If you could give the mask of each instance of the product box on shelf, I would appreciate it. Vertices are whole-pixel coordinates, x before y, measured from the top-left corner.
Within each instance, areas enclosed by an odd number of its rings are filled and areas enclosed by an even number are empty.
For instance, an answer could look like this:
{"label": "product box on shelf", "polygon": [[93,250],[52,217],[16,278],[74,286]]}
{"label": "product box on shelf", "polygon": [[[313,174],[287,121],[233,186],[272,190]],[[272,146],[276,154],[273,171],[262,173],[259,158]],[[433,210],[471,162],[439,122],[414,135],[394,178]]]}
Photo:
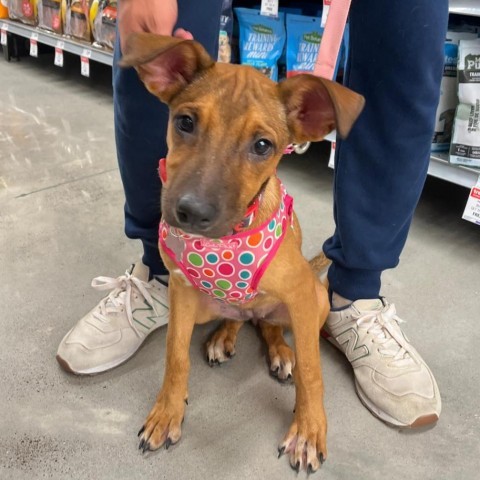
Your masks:
{"label": "product box on shelf", "polygon": [[14,20],[17,20],[23,23],[34,26],[38,24],[37,9],[37,0],[8,0],[8,7],[9,17]]}

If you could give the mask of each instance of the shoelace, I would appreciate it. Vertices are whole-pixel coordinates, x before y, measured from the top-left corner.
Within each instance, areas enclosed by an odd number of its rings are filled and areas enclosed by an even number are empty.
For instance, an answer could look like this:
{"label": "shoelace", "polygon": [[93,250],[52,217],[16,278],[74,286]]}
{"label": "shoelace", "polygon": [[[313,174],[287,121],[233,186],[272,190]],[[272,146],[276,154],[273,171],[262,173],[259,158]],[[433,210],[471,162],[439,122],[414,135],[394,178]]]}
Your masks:
{"label": "shoelace", "polygon": [[365,329],[374,336],[374,342],[380,344],[379,352],[383,355],[393,358],[392,362],[399,366],[405,366],[412,363],[413,360],[409,353],[408,343],[400,332],[399,324],[406,322],[396,315],[396,310],[394,304],[388,304],[380,311],[363,312],[359,315],[355,317],[358,327]]}
{"label": "shoelace", "polygon": [[98,290],[112,290],[112,292],[99,303],[99,311],[92,312],[94,317],[103,322],[108,322],[107,313],[119,313],[124,306],[129,324],[135,332],[137,336],[141,336],[134,324],[131,303],[131,299],[132,293],[136,290],[143,296],[148,305],[152,307],[154,312],[158,316],[153,299],[148,290],[153,287],[148,283],[141,280],[134,276],[127,270],[125,274],[116,278],[100,276],[93,279],[91,285],[94,288]]}

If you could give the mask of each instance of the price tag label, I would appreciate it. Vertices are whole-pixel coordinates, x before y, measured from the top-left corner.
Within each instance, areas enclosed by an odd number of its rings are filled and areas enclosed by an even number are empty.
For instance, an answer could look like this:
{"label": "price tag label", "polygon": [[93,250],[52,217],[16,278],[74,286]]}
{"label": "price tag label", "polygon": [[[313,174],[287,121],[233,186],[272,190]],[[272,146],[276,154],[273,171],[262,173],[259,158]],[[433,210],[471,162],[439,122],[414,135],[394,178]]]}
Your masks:
{"label": "price tag label", "polygon": [[6,46],[8,41],[7,38],[8,24],[4,23],[2,23],[2,24],[0,27],[0,44],[4,46]]}
{"label": "price tag label", "polygon": [[63,52],[64,46],[64,42],[62,41],[57,41],[55,48],[54,66],[55,65],[61,67],[63,67],[64,63],[64,56]]}
{"label": "price tag label", "polygon": [[327,20],[328,15],[332,0],[323,0],[323,5],[321,23],[321,27],[324,28]]}
{"label": "price tag label", "polygon": [[30,39],[30,56],[34,57],[38,57],[38,34],[36,33],[32,33]]}
{"label": "price tag label", "polygon": [[90,66],[91,50],[85,49],[82,51],[81,60],[81,75],[88,77],[90,76]]}
{"label": "price tag label", "polygon": [[333,141],[331,143],[331,150],[329,159],[328,166],[329,167],[333,169],[335,168],[335,157],[336,147],[336,143],[337,142]]}
{"label": "price tag label", "polygon": [[261,9],[260,11],[261,15],[269,16],[274,17],[278,17],[279,4],[279,0],[262,0],[261,5]]}
{"label": "price tag label", "polygon": [[475,186],[471,189],[464,212],[462,218],[473,223],[480,225],[480,177],[479,177]]}

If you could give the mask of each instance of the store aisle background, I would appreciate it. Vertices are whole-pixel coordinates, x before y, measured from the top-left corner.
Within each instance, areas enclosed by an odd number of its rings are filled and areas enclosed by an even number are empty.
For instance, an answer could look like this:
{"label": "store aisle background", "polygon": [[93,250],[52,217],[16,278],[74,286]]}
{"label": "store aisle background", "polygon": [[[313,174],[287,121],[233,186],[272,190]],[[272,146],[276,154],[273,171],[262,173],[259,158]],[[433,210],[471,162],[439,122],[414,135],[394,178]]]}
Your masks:
{"label": "store aisle background", "polygon": [[[118,276],[140,256],[140,243],[127,240],[123,233],[123,194],[115,157],[110,69],[92,64],[92,79],[80,77],[78,59],[67,57],[65,69],[54,68],[51,54],[8,64],[0,58],[0,270],[3,276],[0,291],[0,414],[0,479],[132,479],[281,479],[296,478],[285,457],[277,461],[276,446],[290,425],[294,400],[294,386],[281,386],[269,377],[264,348],[255,330],[247,325],[239,336],[236,358],[220,368],[209,368],[202,347],[216,323],[196,328],[191,348],[190,398],[181,442],[173,448],[142,456],[138,451],[137,432],[154,401],[163,375],[166,328],[151,335],[136,356],[123,366],[97,377],[79,378],[64,373],[55,362],[56,349],[65,332],[102,297],[89,286],[93,276]],[[351,368],[343,356],[322,340],[326,406],[329,422],[329,457],[316,479],[477,479],[480,450],[479,322],[480,318],[480,227],[460,220],[468,190],[429,178],[399,268],[383,275],[383,293],[397,305],[398,314],[408,322],[403,329],[434,372],[443,396],[443,412],[437,427],[423,432],[399,432],[377,421],[360,403],[354,391]],[[332,230],[332,173],[326,166],[326,149],[318,146],[303,157],[290,156],[280,166],[280,174],[293,197],[304,232],[304,254],[312,257]]]}

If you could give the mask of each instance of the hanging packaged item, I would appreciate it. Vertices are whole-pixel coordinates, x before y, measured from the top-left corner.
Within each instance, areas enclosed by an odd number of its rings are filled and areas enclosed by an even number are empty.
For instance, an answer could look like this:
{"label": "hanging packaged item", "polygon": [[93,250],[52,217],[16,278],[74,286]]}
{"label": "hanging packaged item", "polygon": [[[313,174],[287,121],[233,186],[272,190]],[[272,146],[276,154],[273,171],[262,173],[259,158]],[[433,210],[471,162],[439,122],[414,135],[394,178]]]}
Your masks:
{"label": "hanging packaged item", "polygon": [[243,8],[236,8],[235,11],[239,22],[240,36],[240,60],[242,64],[250,65],[259,70],[269,78],[276,81],[278,80],[278,67],[277,63],[282,53],[285,42],[284,14],[280,11],[277,17],[269,17],[260,15],[259,11]]}
{"label": "hanging packaged item", "polygon": [[35,26],[38,22],[37,11],[37,0],[8,0],[8,6],[9,16],[11,19],[18,20],[26,24]]}
{"label": "hanging packaged item", "polygon": [[232,45],[233,17],[232,0],[223,0],[220,20],[219,43],[217,61],[223,63],[230,63],[232,59]]}
{"label": "hanging packaged item", "polygon": [[90,7],[91,1],[87,0],[67,0],[65,27],[65,33],[78,39],[90,42],[91,40],[91,30],[89,18],[90,18]]}
{"label": "hanging packaged item", "polygon": [[312,73],[314,69],[319,48],[324,29],[320,25],[321,18],[291,14],[287,14],[286,18],[287,36],[287,78],[302,73]]}
{"label": "hanging packaged item", "polygon": [[450,163],[457,164],[480,167],[480,39],[474,40],[460,40],[458,54],[458,92],[459,104],[456,110],[453,131],[452,141],[450,149]]}
{"label": "hanging packaged item", "polygon": [[59,34],[63,34],[63,24],[62,20],[63,14],[61,5],[65,3],[60,0],[38,0],[38,26],[47,30],[52,31]]}
{"label": "hanging packaged item", "polygon": [[457,86],[458,42],[462,39],[473,39],[477,37],[476,33],[466,32],[460,32],[448,31],[446,41],[444,47],[445,58],[444,65],[444,69],[441,83],[440,96],[436,114],[435,129],[431,147],[432,151],[448,151],[450,147],[453,123],[455,114],[455,110],[458,103]]}
{"label": "hanging packaged item", "polygon": [[[287,78],[302,73],[313,73],[324,30],[321,26],[321,18],[294,14],[287,14],[286,18],[287,38]],[[342,53],[339,54],[333,78],[336,78],[340,61],[342,57]]]}
{"label": "hanging packaged item", "polygon": [[97,7],[94,7],[95,1],[91,8],[91,19],[93,18],[92,28],[94,40],[102,46],[112,49],[114,48],[116,35],[117,9],[117,0],[100,0]]}

